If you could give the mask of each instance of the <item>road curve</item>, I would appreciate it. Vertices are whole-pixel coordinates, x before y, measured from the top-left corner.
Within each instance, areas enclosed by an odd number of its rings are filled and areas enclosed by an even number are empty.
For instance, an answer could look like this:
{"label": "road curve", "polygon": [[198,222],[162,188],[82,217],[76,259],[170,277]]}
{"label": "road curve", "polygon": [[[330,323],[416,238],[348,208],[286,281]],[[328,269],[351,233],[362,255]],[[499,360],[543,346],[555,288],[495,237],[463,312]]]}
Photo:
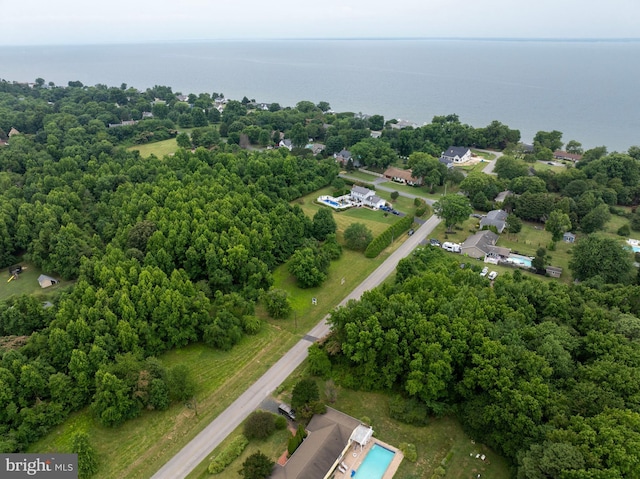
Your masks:
{"label": "road curve", "polygon": [[[308,354],[308,348],[316,339],[325,336],[329,331],[328,314],[304,338],[294,345],[291,349],[224,411],[217,417],[154,475],[151,479],[183,479],[205,459],[242,421],[304,361]],[[393,272],[401,259],[409,255],[433,230],[442,221],[434,215],[421,226],[369,276],[346,297],[338,306],[344,306],[350,299],[359,299],[364,292],[378,286]]]}

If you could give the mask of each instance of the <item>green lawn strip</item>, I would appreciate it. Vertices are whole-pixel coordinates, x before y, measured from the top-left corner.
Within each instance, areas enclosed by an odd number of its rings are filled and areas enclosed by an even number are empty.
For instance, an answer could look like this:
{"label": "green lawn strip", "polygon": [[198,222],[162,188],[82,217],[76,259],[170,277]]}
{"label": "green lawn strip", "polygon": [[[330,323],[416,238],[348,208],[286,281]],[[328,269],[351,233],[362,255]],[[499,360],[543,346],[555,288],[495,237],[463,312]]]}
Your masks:
{"label": "green lawn strip", "polygon": [[471,149],[473,155],[481,157],[488,161],[491,161],[495,159],[497,155],[494,153],[489,152],[485,151],[481,151],[476,149]]}
{"label": "green lawn strip", "polygon": [[[336,261],[332,261],[327,278],[320,287],[303,289],[298,286],[294,277],[289,274],[286,264],[278,267],[274,272],[274,287],[288,291],[293,311],[287,319],[275,320],[268,320],[274,325],[287,331],[298,334],[304,334],[314,326],[338,304],[386,259],[390,253],[389,249],[374,259],[365,258],[363,253],[349,250],[344,247],[342,257]],[[395,248],[402,243],[397,240],[393,246]],[[318,304],[312,305],[312,298],[316,298]]]}
{"label": "green lawn strip", "polygon": [[[428,186],[421,186],[417,187],[402,184],[390,181],[381,184],[381,186],[400,192],[422,197],[428,197]],[[377,190],[377,194],[382,197],[380,193],[385,193],[390,194],[385,191]]]}
{"label": "green lawn strip", "polygon": [[198,416],[182,404],[175,404],[166,411],[144,412],[141,416],[114,428],[104,427],[94,421],[88,408],[74,414],[65,422],[29,448],[29,452],[69,451],[72,432],[82,430],[89,433],[92,445],[97,449],[100,460],[100,469],[96,477],[107,478],[133,478],[148,479],[167,461],[172,457],[216,417],[283,355],[299,338],[272,326],[268,325],[256,336],[246,337],[230,351],[222,352],[200,344],[196,344],[164,354],[161,358],[165,365],[186,364],[198,382]]}
{"label": "green lawn strip", "polygon": [[374,175],[357,170],[355,170],[350,172],[346,171],[344,171],[340,172],[352,178],[356,178],[363,181],[367,183],[371,183],[378,178],[376,175]]}
{"label": "green lawn strip", "polygon": [[536,163],[528,164],[529,165],[533,167],[535,171],[539,172],[546,171],[550,170],[556,173],[561,173],[565,171],[566,171],[567,167],[563,165],[562,166],[550,165],[546,163],[534,162]]}
{"label": "green lawn strip", "polygon": [[262,440],[251,440],[241,455],[234,461],[222,472],[214,476],[208,473],[207,468],[210,462],[230,443],[232,439],[243,433],[243,425],[240,425],[209,455],[207,459],[199,464],[187,477],[187,479],[202,479],[214,477],[217,479],[237,479],[240,477],[238,473],[242,466],[242,463],[251,455],[259,451],[275,462],[287,449],[288,440],[292,433],[288,430],[275,431],[273,435],[266,439]]}
{"label": "green lawn strip", "polygon": [[166,155],[171,154],[176,152],[178,148],[177,143],[175,138],[133,146],[128,148],[128,150],[138,150],[143,158],[150,157],[153,153],[157,158],[162,158]]}
{"label": "green lawn strip", "polygon": [[383,191],[380,190],[375,193],[380,197],[383,198],[393,206],[393,208],[404,213],[409,214],[414,214],[416,207],[414,204],[414,199],[400,196],[395,200],[391,200],[391,192]]}
{"label": "green lawn strip", "polygon": [[20,264],[23,268],[23,272],[19,274],[18,279],[14,279],[10,281],[9,268],[4,269],[0,271],[0,301],[8,298],[13,295],[17,295],[26,294],[42,296],[44,302],[49,297],[64,290],[73,285],[74,281],[64,281],[58,276],[54,274],[49,275],[61,281],[59,283],[50,287],[45,289],[41,288],[37,279],[44,272],[31,263],[22,261],[15,264]]}

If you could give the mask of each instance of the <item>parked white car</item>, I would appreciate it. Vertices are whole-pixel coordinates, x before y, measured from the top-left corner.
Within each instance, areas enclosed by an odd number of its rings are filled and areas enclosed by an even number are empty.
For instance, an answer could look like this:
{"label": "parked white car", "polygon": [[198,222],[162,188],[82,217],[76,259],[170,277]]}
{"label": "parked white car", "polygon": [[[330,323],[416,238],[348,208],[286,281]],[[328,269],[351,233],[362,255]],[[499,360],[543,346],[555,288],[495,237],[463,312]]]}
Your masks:
{"label": "parked white car", "polygon": [[496,271],[491,271],[488,276],[489,279],[493,281],[496,278],[498,274]]}
{"label": "parked white car", "polygon": [[487,276],[487,275],[489,271],[488,267],[484,267],[481,272],[480,275],[480,276],[484,277]]}

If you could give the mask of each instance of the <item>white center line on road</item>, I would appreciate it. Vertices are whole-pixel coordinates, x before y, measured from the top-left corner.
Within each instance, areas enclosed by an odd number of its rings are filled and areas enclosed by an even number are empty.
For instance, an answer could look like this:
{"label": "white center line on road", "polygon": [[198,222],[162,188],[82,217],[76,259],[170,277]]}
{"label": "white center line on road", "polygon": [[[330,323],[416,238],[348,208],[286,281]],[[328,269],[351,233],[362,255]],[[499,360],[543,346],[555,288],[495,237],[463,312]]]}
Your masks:
{"label": "white center line on road", "polygon": [[[244,419],[302,363],[308,354],[308,347],[313,343],[305,338],[297,343],[261,377],[157,472],[151,479],[183,479],[201,463]],[[338,306],[344,306],[351,299],[359,299],[364,292],[378,286],[394,271],[401,259],[409,255],[433,230],[441,221],[434,215],[421,226],[368,277],[347,296]],[[319,339],[329,333],[328,315],[306,334]]]}

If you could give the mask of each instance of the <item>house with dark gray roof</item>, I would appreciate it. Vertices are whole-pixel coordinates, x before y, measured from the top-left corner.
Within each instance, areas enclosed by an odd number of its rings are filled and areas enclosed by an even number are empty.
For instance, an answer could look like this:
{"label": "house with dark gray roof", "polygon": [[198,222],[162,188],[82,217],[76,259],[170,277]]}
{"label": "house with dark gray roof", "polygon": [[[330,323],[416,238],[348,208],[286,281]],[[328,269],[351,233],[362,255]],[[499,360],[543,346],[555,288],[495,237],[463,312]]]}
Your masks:
{"label": "house with dark gray roof", "polygon": [[485,231],[480,231],[469,237],[461,244],[461,253],[476,259],[481,259],[491,252],[491,247],[494,247],[499,237],[493,232],[489,230],[483,230]]}
{"label": "house with dark gray roof", "polygon": [[443,152],[442,151],[441,158],[447,160],[449,160],[455,164],[465,163],[471,158],[472,154],[470,149],[466,147],[451,146],[450,148]]}
{"label": "house with dark gray roof", "polygon": [[507,213],[503,210],[493,210],[489,212],[482,218],[480,222],[480,230],[490,226],[494,226],[498,232],[498,233],[502,233],[506,226]]}
{"label": "house with dark gray roof", "polygon": [[322,479],[332,472],[344,454],[351,442],[353,432],[360,426],[360,422],[352,417],[328,407],[325,414],[314,416],[307,427],[308,435],[284,466],[276,465],[270,477],[272,479]]}

